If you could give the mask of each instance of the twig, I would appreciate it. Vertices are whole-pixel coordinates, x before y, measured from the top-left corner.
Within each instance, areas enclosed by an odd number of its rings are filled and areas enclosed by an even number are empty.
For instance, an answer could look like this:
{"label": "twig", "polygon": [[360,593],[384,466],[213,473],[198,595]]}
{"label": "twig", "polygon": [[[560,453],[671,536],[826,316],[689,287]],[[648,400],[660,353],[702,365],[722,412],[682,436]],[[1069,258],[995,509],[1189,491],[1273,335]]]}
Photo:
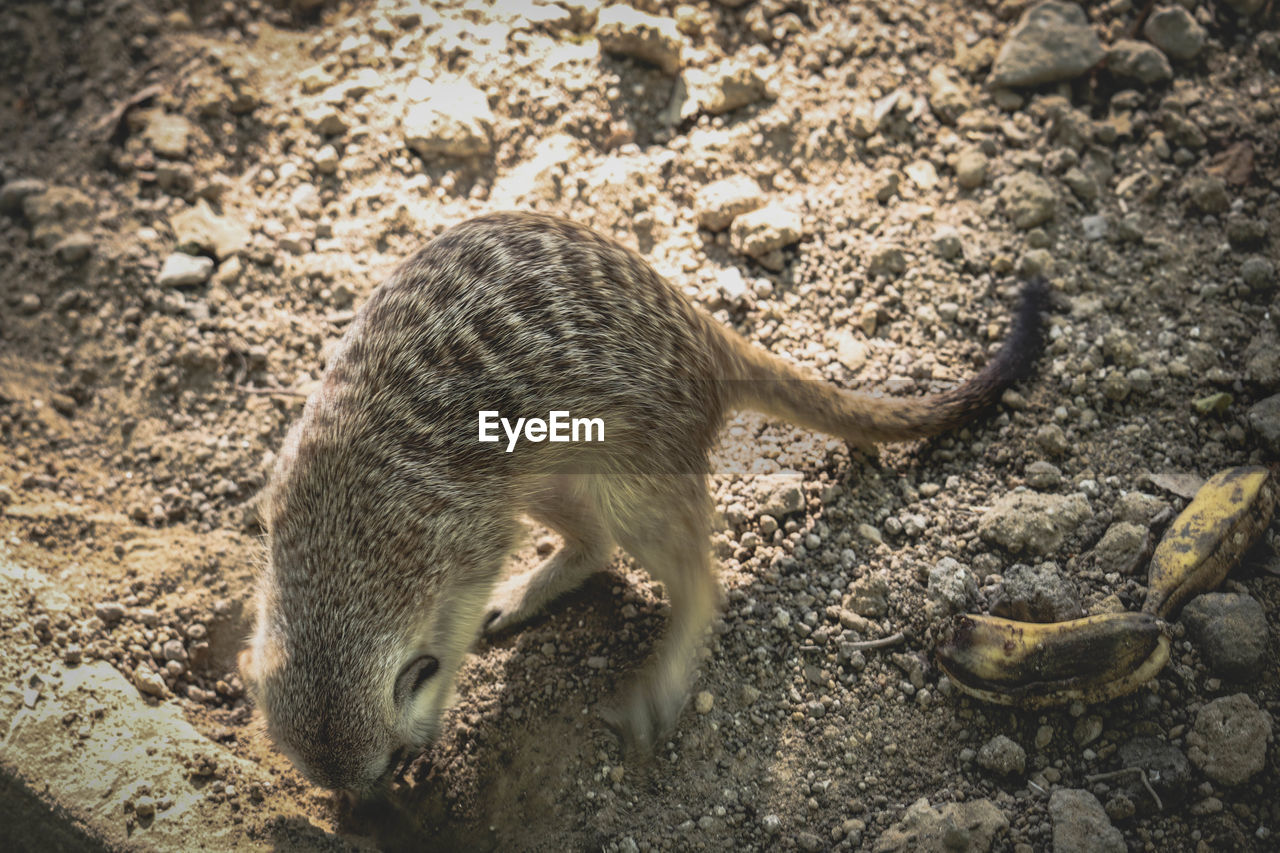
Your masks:
{"label": "twig", "polygon": [[243,393],[254,395],[262,395],[266,396],[275,395],[280,395],[300,397],[304,397],[308,396],[306,393],[296,389],[288,388],[260,388],[251,386],[239,385],[235,385],[236,390]]}
{"label": "twig", "polygon": [[1113,779],[1118,777],[1137,773],[1145,788],[1155,803],[1159,811],[1163,811],[1163,802],[1152,786],[1143,768],[1133,766],[1105,773],[1091,775],[1085,777],[1086,782],[1091,783]]}
{"label": "twig", "polygon": [[845,644],[842,648],[852,651],[868,650],[882,648],[896,645],[904,642],[906,636],[901,632],[897,632],[889,636],[879,639],[861,641]]}

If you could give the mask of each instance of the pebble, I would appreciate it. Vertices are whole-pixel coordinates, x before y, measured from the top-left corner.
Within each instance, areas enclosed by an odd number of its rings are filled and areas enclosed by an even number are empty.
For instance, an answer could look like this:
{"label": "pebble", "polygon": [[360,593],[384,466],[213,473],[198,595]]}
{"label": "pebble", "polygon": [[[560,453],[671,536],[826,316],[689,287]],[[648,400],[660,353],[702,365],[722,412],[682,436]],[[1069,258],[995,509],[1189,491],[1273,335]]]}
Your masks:
{"label": "pebble", "polygon": [[701,111],[711,115],[721,115],[763,100],[768,96],[767,82],[753,65],[743,61],[730,59],[720,62],[705,70],[692,68],[685,70],[682,76],[688,97],[682,106],[680,114],[682,119],[691,118]]}
{"label": "pebble", "polygon": [[134,684],[142,693],[157,697],[164,697],[167,692],[167,687],[159,674],[147,666],[141,666],[134,672]]}
{"label": "pebble", "polygon": [[995,775],[1005,777],[1021,776],[1025,772],[1026,752],[1021,746],[1005,735],[997,735],[980,748],[977,755],[978,764]]}
{"label": "pebble", "polygon": [[[803,235],[803,224],[799,214],[778,204],[772,204],[739,216],[732,221],[731,240],[737,250],[770,266],[767,256],[799,241]],[[781,263],[779,258],[777,264],[780,269]]]}
{"label": "pebble", "polygon": [[207,281],[213,273],[214,261],[207,257],[195,256],[180,252],[174,252],[166,258],[156,279],[156,284],[162,287],[178,287],[199,285]]}
{"label": "pebble", "polygon": [[1050,455],[1059,457],[1067,454],[1071,446],[1063,429],[1058,424],[1044,424],[1036,431],[1035,440],[1036,444],[1045,452]]}
{"label": "pebble", "polygon": [[871,250],[868,260],[868,273],[874,277],[897,278],[906,272],[908,266],[907,257],[901,246],[893,244],[879,244]]}
{"label": "pebble", "polygon": [[1264,450],[1274,457],[1280,457],[1280,393],[1262,400],[1249,409],[1247,418],[1250,428]]}
{"label": "pebble", "polygon": [[1149,531],[1145,526],[1123,521],[1111,525],[1093,550],[1093,557],[1099,570],[1104,572],[1135,573],[1142,568],[1151,546]]}
{"label": "pebble", "polygon": [[407,95],[408,105],[401,119],[401,127],[406,145],[425,158],[440,157],[469,157],[487,155],[491,149],[494,118],[485,93],[461,77],[429,83],[420,78],[411,83]]}
{"label": "pebble", "polygon": [[967,87],[949,67],[938,65],[931,69],[928,77],[929,85],[928,99],[930,107],[940,120],[951,125],[972,106],[972,97]]}
{"label": "pebble", "polygon": [[0,211],[11,216],[22,213],[25,199],[30,196],[41,194],[47,190],[47,183],[37,179],[16,179],[0,185]]}
{"label": "pebble", "polygon": [[804,508],[803,486],[804,482],[803,474],[793,471],[784,471],[776,473],[756,476],[748,480],[748,489],[755,502],[757,513],[761,516],[768,516],[774,519],[779,519],[800,511]]}
{"label": "pebble", "polygon": [[18,309],[21,314],[30,315],[37,313],[42,309],[42,301],[38,294],[30,293],[25,293],[20,296],[18,304]]}
{"label": "pebble", "polygon": [[1230,207],[1230,198],[1227,192],[1225,182],[1216,176],[1200,175],[1191,177],[1186,181],[1185,186],[1188,196],[1195,209],[1203,213],[1210,213],[1215,214],[1225,212]]}
{"label": "pebble", "polygon": [[708,714],[713,709],[714,701],[713,695],[708,691],[701,691],[695,697],[695,710],[700,714]]}
{"label": "pebble", "polygon": [[178,251],[191,255],[209,253],[220,260],[224,260],[247,250],[252,240],[252,233],[248,227],[230,216],[216,214],[205,200],[201,199],[195,205],[170,217],[170,226],[174,233]]}
{"label": "pebble", "polygon": [[882,573],[876,573],[859,579],[852,586],[849,595],[844,598],[843,606],[857,615],[869,619],[876,619],[884,616],[888,611],[888,596],[890,587],[887,577]]}
{"label": "pebble", "polygon": [[982,186],[986,182],[989,158],[977,148],[972,148],[961,151],[956,160],[955,171],[957,184],[963,189],[975,189]]}
{"label": "pebble", "polygon": [[313,158],[313,164],[318,172],[322,174],[333,174],[337,172],[340,160],[338,153],[334,146],[330,144],[326,144],[317,151]]}
{"label": "pebble", "polygon": [[81,263],[89,258],[95,248],[96,242],[91,234],[81,231],[73,231],[55,243],[53,247],[53,251],[60,262],[70,265]]}
{"label": "pebble", "polygon": [[155,817],[157,806],[156,801],[152,796],[144,795],[137,798],[134,804],[134,811],[137,816],[142,819],[149,819]]}
{"label": "pebble", "polygon": [[[1120,745],[1118,752],[1121,766],[1141,768],[1146,774],[1149,782],[1166,805],[1181,803],[1188,795],[1193,779],[1192,768],[1185,754],[1178,747],[1159,737],[1149,736],[1137,736]],[[1123,790],[1136,802],[1153,809],[1154,805],[1140,779],[1134,778],[1123,782]]]}
{"label": "pebble", "polygon": [[1232,786],[1246,783],[1265,767],[1267,743],[1271,736],[1273,720],[1267,712],[1259,709],[1250,697],[1244,694],[1235,694],[1214,700],[1200,709],[1192,731],[1187,736],[1188,758],[1213,781]]}
{"label": "pebble", "polygon": [[1107,52],[1107,67],[1115,76],[1132,79],[1147,85],[1172,78],[1172,68],[1168,59],[1160,50],[1151,44],[1129,39],[1122,39],[1115,42]]}
{"label": "pebble", "polygon": [[1056,563],[1046,562],[1033,567],[1025,564],[1015,564],[1006,571],[990,606],[991,614],[1024,622],[1047,623],[1064,621],[1081,617],[1084,613],[1075,584],[1064,574]]}
{"label": "pebble", "polygon": [[123,605],[117,602],[109,601],[96,603],[94,607],[96,617],[108,626],[113,625],[121,620],[125,613],[125,609]]}
{"label": "pebble", "polygon": [[700,188],[694,198],[694,212],[700,226],[713,231],[721,231],[729,227],[736,217],[762,207],[765,201],[764,194],[756,181],[746,175],[736,175],[715,181]]}
{"label": "pebble", "polygon": [[1242,262],[1240,270],[1243,281],[1255,292],[1270,293],[1277,288],[1276,266],[1270,259],[1259,256],[1251,256]]}
{"label": "pebble", "polygon": [[1055,464],[1042,460],[1038,460],[1027,466],[1025,475],[1028,485],[1039,491],[1046,491],[1058,488],[1063,480],[1062,472]]}
{"label": "pebble", "polygon": [[1081,7],[1075,3],[1050,0],[1029,8],[1010,32],[997,55],[987,82],[992,87],[1011,87],[1033,86],[1075,78],[1096,65],[1104,56],[1103,48]]}
{"label": "pebble", "polygon": [[1023,170],[1013,175],[999,193],[1006,213],[1019,229],[1027,230],[1053,219],[1057,204],[1057,195],[1051,186],[1042,178],[1030,171]]}
{"label": "pebble", "polygon": [[655,65],[667,74],[675,74],[683,64],[682,56],[685,40],[673,18],[649,14],[624,4],[613,4],[598,13],[595,33],[600,45],[605,52],[633,57]]}
{"label": "pebble", "polygon": [[1247,595],[1229,592],[1219,593],[1215,592],[1199,595],[1185,606],[1179,620],[1186,625],[1188,635],[1204,657],[1211,673],[1220,677],[1241,680],[1253,680],[1261,675],[1267,657],[1268,627],[1265,610],[1257,600]]}
{"label": "pebble", "polygon": [[1060,788],[1051,793],[1048,809],[1053,828],[1052,839],[1054,853],[1126,853],[1127,849],[1122,833],[1110,823],[1110,819],[1095,795],[1086,790]]}
{"label": "pebble", "polygon": [[1144,35],[1164,53],[1175,60],[1192,60],[1203,50],[1207,35],[1205,30],[1186,9],[1179,5],[1171,5],[1154,10],[1148,17],[1143,29]]}
{"label": "pebble", "polygon": [[187,119],[180,115],[166,113],[157,109],[152,114],[143,132],[143,139],[154,154],[170,159],[181,160],[187,156],[189,140],[192,128]]}
{"label": "pebble", "polygon": [[[942,226],[935,230],[930,242],[930,246],[933,253],[942,258],[948,260],[955,259],[963,255],[963,243],[959,232],[954,226]],[[943,319],[954,320],[956,315],[954,312],[950,317],[943,316]],[[939,305],[939,315],[944,314]]]}
{"label": "pebble", "polygon": [[1006,832],[1009,826],[1008,817],[989,799],[971,799],[964,802],[944,802],[935,807],[931,806],[927,798],[920,798],[904,811],[901,818],[887,829],[876,839],[874,849],[879,853],[916,853],[920,851],[971,851],[977,853],[991,849],[996,838]]}
{"label": "pebble", "polygon": [[1057,551],[1070,533],[1092,517],[1092,511],[1084,495],[1074,494],[1067,496],[1049,495],[1027,492],[1003,495],[979,520],[979,533],[984,540],[1000,546],[1013,553],[1048,555]]}

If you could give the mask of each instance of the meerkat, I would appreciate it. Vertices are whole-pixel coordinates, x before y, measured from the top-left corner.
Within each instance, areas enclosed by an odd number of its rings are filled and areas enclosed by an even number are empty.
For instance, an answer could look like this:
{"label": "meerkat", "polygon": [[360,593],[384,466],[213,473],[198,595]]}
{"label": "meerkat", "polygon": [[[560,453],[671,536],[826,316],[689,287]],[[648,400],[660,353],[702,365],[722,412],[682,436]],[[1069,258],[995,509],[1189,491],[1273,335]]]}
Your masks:
{"label": "meerkat", "polygon": [[[669,626],[650,660],[606,717],[630,747],[644,749],[673,727],[688,693],[696,652],[719,601],[709,544],[712,510],[706,471],[710,451],[729,412],[752,408],[863,447],[930,436],[967,422],[1027,372],[1037,349],[1046,285],[1029,282],[1006,340],[980,373],[949,392],[918,398],[882,398],[842,390],[748,342],[697,307],[632,250],[579,224],[545,215],[497,212],[449,228],[406,261],[370,295],[336,348],[317,389],[284,442],[262,502],[268,555],[256,593],[256,625],[241,664],[270,739],[314,784],[366,796],[383,788],[407,750],[421,750],[436,737],[465,653],[479,635],[518,626],[607,564],[618,545],[663,585],[670,602]],[[489,410],[526,416],[555,410],[604,419],[603,441],[496,443],[477,440],[477,413]],[[559,532],[564,545],[535,570],[501,581],[504,563],[517,543],[526,515]]]}

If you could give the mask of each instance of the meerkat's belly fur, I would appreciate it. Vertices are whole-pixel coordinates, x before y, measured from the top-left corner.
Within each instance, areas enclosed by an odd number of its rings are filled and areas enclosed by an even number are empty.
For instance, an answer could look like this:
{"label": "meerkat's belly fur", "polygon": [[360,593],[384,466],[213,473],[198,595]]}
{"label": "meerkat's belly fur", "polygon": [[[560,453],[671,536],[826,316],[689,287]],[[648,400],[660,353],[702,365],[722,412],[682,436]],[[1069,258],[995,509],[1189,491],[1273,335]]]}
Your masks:
{"label": "meerkat's belly fur", "polygon": [[[685,701],[696,648],[714,612],[717,590],[707,542],[711,510],[704,474],[708,453],[728,412],[752,407],[861,445],[926,436],[957,426],[990,403],[1028,367],[1036,346],[1044,284],[1031,284],[1005,345],[980,374],[953,391],[933,397],[891,400],[844,392],[754,347],[695,307],[634,252],[586,228],[544,215],[506,213],[485,216],[451,228],[411,258],[375,291],[356,317],[283,447],[264,502],[270,557],[259,584],[256,627],[245,669],[272,740],[317,784],[365,793],[376,789],[403,750],[422,747],[434,737],[464,653],[481,631],[500,631],[523,622],[605,565],[617,545],[665,585],[671,604],[669,629],[648,667],[607,718],[631,745],[644,749],[673,724]],[[605,420],[603,442],[522,443],[513,450],[477,440],[477,414],[485,409],[527,417],[557,410]],[[562,534],[565,546],[535,571],[498,582],[526,512]]]}

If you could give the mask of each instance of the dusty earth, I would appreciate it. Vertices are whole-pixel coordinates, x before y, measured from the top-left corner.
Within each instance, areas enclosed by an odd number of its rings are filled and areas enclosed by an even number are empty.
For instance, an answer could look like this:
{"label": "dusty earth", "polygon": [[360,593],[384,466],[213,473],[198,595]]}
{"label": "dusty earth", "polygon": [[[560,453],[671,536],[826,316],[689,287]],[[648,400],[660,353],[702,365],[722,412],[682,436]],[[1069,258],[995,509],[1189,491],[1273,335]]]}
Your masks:
{"label": "dusty earth", "polygon": [[[646,40],[609,30],[596,2],[218,2],[59,0],[7,3],[0,12],[0,548],[66,592],[57,608],[19,582],[2,623],[6,721],[21,707],[33,673],[111,663],[151,705],[176,706],[198,731],[270,779],[236,789],[234,763],[197,789],[253,838],[308,847],[307,823],[338,835],[329,844],[448,850],[922,849],[1275,849],[1280,762],[1266,732],[1280,708],[1280,584],[1275,525],[1226,582],[1266,614],[1212,654],[1183,621],[1172,625],[1174,659],[1147,689],[1104,705],[1022,713],[969,701],[933,665],[932,650],[949,613],[1018,600],[1015,564],[1038,566],[1032,589],[1061,613],[1139,608],[1146,593],[1142,539],[1156,539],[1199,479],[1231,465],[1275,461],[1280,384],[1276,258],[1280,237],[1280,31],[1262,2],[1182,2],[1204,43],[1171,60],[1134,52],[1148,3],[1085,3],[1100,50],[1046,83],[987,85],[993,60],[1028,5],[1023,2],[638,2],[666,22]],[[407,768],[387,802],[354,808],[306,783],[256,734],[236,666],[260,544],[254,502],[283,435],[354,310],[395,263],[451,223],[501,207],[566,214],[635,246],[723,323],[848,387],[906,396],[947,388],[982,364],[1005,329],[1021,275],[1044,271],[1054,286],[1047,348],[1035,374],[987,418],[955,435],[858,458],[837,442],[751,416],[728,428],[712,482],[725,523],[714,539],[727,597],[677,732],[648,758],[626,757],[594,714],[645,658],[665,623],[662,595],[625,559],[529,629],[475,648],[440,740]],[[1238,693],[1260,723],[1216,758],[1261,760],[1235,775],[1206,760],[1196,730]],[[139,848],[185,790],[129,790],[112,814]],[[533,529],[523,566],[556,543]],[[1002,517],[1015,491],[1046,499]],[[304,817],[282,824],[270,804],[294,802]],[[718,194],[707,187],[732,175],[756,181]],[[1246,643],[1262,649],[1243,670],[1230,659]],[[867,650],[852,644],[902,633],[901,642]],[[204,829],[181,827],[194,848]]]}

